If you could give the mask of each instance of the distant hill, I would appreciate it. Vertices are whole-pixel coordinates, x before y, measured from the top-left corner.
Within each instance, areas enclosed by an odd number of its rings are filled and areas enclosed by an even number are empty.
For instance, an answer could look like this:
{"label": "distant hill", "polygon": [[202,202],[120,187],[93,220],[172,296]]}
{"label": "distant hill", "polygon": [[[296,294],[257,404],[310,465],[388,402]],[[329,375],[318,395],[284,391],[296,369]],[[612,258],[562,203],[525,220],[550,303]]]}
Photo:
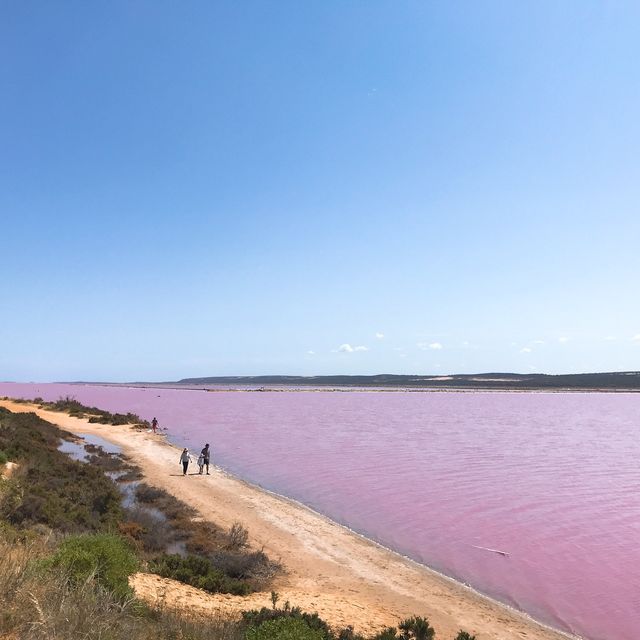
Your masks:
{"label": "distant hill", "polygon": [[278,375],[252,376],[223,376],[192,378],[186,378],[171,384],[188,385],[242,385],[255,386],[274,385],[297,386],[376,387],[498,389],[514,390],[519,389],[533,390],[538,389],[603,390],[640,390],[640,371],[626,372],[594,373],[553,375],[545,374],[485,373],[477,374],[462,374],[441,376],[397,375],[387,374],[367,375],[290,376]]}

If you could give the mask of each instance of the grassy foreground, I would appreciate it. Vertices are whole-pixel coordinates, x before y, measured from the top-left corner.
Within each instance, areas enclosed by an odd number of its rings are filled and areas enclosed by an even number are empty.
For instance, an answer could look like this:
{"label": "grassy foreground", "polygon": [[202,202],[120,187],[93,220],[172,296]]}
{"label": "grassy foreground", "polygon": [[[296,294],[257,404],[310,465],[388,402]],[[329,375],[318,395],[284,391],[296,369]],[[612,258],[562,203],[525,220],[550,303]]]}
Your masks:
{"label": "grassy foreground", "polygon": [[[105,454],[95,447],[86,446],[87,462],[75,460],[58,450],[61,440],[74,441],[76,437],[30,413],[14,414],[0,407],[0,607],[0,638],[68,640],[226,639],[271,640],[361,640],[350,627],[333,630],[315,614],[306,613],[286,602],[280,607],[277,593],[272,593],[272,608],[245,612],[241,621],[194,617],[186,612],[152,609],[136,599],[127,578],[138,570],[157,573],[209,591],[241,595],[267,589],[279,568],[262,553],[248,548],[248,533],[238,522],[228,532],[194,519],[194,511],[165,492],[141,483],[134,484],[135,500],[124,501],[117,479],[136,480],[136,469],[121,456]],[[425,618],[411,618],[375,636],[375,640],[431,640],[436,634]],[[96,409],[79,406],[74,411],[95,415]],[[455,640],[473,640],[473,636],[461,631]]]}

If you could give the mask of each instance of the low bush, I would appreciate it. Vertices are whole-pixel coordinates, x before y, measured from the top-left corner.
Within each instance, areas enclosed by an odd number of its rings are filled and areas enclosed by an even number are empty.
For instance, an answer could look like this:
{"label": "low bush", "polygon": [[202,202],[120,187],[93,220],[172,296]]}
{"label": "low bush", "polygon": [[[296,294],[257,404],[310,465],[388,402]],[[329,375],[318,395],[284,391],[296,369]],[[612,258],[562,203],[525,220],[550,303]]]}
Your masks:
{"label": "low bush", "polygon": [[213,566],[233,578],[248,580],[257,588],[265,586],[278,572],[282,568],[279,564],[273,561],[262,551],[231,552],[226,550],[220,550],[210,554],[209,557]]}
{"label": "low bush", "polygon": [[325,637],[322,632],[307,625],[303,620],[295,618],[282,618],[267,621],[256,627],[252,627],[247,630],[246,635],[246,640],[324,640]]}
{"label": "low bush", "polygon": [[[259,610],[246,611],[242,613],[243,621],[250,628],[259,628],[267,622],[283,619],[288,619],[300,622],[308,628],[318,634],[317,638],[324,640],[333,640],[334,636],[328,624],[315,613],[311,614],[303,611],[298,607],[290,608],[287,603],[284,608],[279,609],[275,607],[271,609],[264,607]],[[276,598],[277,602],[277,594],[273,594]]]}
{"label": "low bush", "polygon": [[210,560],[201,556],[188,555],[184,557],[173,554],[165,554],[150,562],[149,568],[153,572],[163,577],[171,578],[212,593],[229,593],[235,595],[246,595],[251,592],[251,587],[247,582],[229,577],[214,567]]}
{"label": "low bush", "polygon": [[9,460],[8,456],[3,452],[5,451],[0,450],[0,466],[4,466]]}
{"label": "low bush", "polygon": [[132,507],[124,510],[126,521],[119,525],[121,532],[137,541],[138,548],[142,551],[153,554],[166,551],[171,544],[181,539],[180,533],[172,528],[166,520],[152,513],[144,507]]}
{"label": "low bush", "polygon": [[154,503],[169,495],[165,491],[149,485],[145,483],[140,483],[136,490],[136,497],[140,502],[147,503]]}
{"label": "low bush", "polygon": [[130,482],[140,480],[143,476],[140,468],[134,465],[127,459],[127,466],[117,478],[117,482]]}
{"label": "low bush", "polygon": [[170,521],[189,520],[195,516],[197,512],[191,507],[186,504],[164,490],[149,485],[145,483],[140,483],[136,490],[136,497],[140,502],[151,505],[163,512]]}
{"label": "low bush", "polygon": [[127,465],[123,458],[116,454],[110,454],[100,449],[98,452],[92,453],[86,452],[90,454],[87,459],[88,464],[99,468],[104,472],[118,472],[126,469]]}
{"label": "low bush", "polygon": [[240,550],[248,546],[248,530],[239,522],[234,522],[227,533],[227,547],[232,550]]}
{"label": "low bush", "polygon": [[84,534],[67,538],[62,544],[54,556],[45,563],[45,567],[62,570],[73,583],[85,582],[93,577],[99,584],[119,599],[124,599],[133,595],[128,583],[128,577],[138,569],[138,561],[131,547],[122,537],[112,534]]}
{"label": "low bush", "polygon": [[472,635],[465,631],[462,630],[461,629],[455,639],[456,640],[476,640],[476,636]]}
{"label": "low bush", "polygon": [[216,552],[227,545],[227,536],[221,528],[209,522],[203,521],[197,517],[197,511],[191,507],[162,489],[150,486],[145,483],[140,483],[136,490],[136,498],[142,503],[156,509],[165,515],[170,526],[176,533],[176,537],[184,542],[189,553],[195,555],[206,556]]}
{"label": "low bush", "polygon": [[435,630],[430,626],[429,622],[426,618],[418,617],[412,617],[401,622],[398,626],[401,640],[432,640],[435,635]]}

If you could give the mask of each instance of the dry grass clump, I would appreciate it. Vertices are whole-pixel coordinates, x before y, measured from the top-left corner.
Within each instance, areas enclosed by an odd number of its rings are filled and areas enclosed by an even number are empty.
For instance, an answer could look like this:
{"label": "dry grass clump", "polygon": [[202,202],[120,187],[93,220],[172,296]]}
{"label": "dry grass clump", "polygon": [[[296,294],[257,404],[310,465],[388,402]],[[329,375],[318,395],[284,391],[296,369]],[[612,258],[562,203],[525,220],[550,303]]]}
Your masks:
{"label": "dry grass clump", "polygon": [[39,541],[28,544],[10,544],[0,539],[0,637],[15,638],[24,640],[241,640],[244,632],[237,624],[220,620],[199,618],[194,619],[182,613],[158,610],[152,611],[133,599],[119,600],[102,587],[90,576],[80,582],[68,579],[64,572],[43,571],[39,563],[46,555],[46,545]]}
{"label": "dry grass clump", "polygon": [[144,483],[140,483],[136,490],[136,498],[141,502],[150,505],[163,512],[170,521],[174,521],[187,519],[190,520],[197,515],[197,511],[164,490]]}
{"label": "dry grass clump", "polygon": [[124,510],[125,520],[118,525],[119,530],[122,535],[133,540],[137,549],[141,553],[153,554],[165,551],[171,544],[182,541],[183,536],[177,531],[165,520],[158,517],[146,509],[134,506]]}
{"label": "dry grass clump", "polygon": [[238,551],[248,546],[248,530],[239,522],[234,522],[226,534],[227,538],[227,547],[231,550]]}
{"label": "dry grass clump", "polygon": [[126,469],[122,473],[118,475],[117,482],[130,482],[140,480],[143,476],[141,469],[127,460],[127,465]]}
{"label": "dry grass clump", "polygon": [[262,550],[254,551],[235,552],[226,550],[219,550],[209,555],[209,559],[214,567],[232,578],[246,581],[254,591],[260,591],[268,586],[276,575],[282,571],[282,565],[270,559]]}
{"label": "dry grass clump", "polygon": [[227,536],[223,530],[211,523],[195,519],[197,515],[197,511],[183,502],[162,489],[151,486],[142,482],[136,489],[136,497],[142,504],[153,507],[164,514],[170,527],[179,534],[175,538],[184,541],[187,549],[191,554],[206,555],[218,550],[226,545]]}

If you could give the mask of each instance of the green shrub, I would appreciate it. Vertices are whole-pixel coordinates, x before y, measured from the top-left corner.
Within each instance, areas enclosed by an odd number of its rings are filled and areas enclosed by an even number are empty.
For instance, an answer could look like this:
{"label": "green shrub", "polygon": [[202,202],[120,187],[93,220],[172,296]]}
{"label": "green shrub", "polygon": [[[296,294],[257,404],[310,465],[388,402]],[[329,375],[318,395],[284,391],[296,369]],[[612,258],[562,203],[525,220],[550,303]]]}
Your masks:
{"label": "green shrub", "polygon": [[8,457],[1,449],[0,451],[0,466],[4,466],[8,461]]}
{"label": "green shrub", "polygon": [[246,637],[247,640],[324,640],[324,636],[322,632],[307,625],[303,620],[295,618],[278,618],[280,619],[270,620],[263,623],[257,627],[252,627],[247,630]]}
{"label": "green shrub", "polygon": [[230,593],[236,595],[246,595],[251,592],[251,588],[247,582],[229,577],[219,570],[215,568],[209,559],[202,556],[188,555],[184,557],[177,555],[163,555],[150,563],[150,570],[163,577],[171,578],[212,593]]}
{"label": "green shrub", "polygon": [[46,566],[64,570],[66,574],[74,583],[86,581],[93,577],[99,584],[112,593],[120,600],[132,596],[132,591],[128,583],[128,577],[138,569],[138,562],[134,552],[124,539],[114,534],[84,534],[67,538],[62,544],[54,556],[46,562]]}
{"label": "green shrub", "polygon": [[435,635],[435,631],[426,618],[418,617],[412,617],[401,622],[398,626],[401,632],[400,636],[401,640],[432,640]]}
{"label": "green shrub", "polygon": [[462,630],[461,629],[455,639],[456,640],[476,640],[476,636],[472,635],[465,631]]}
{"label": "green shrub", "polygon": [[246,611],[242,613],[243,621],[251,627],[256,628],[261,627],[264,623],[285,618],[299,621],[305,624],[308,628],[318,632],[323,640],[332,640],[334,637],[328,624],[319,617],[317,613],[310,613],[304,612],[298,607],[290,608],[287,602],[283,609],[263,607],[259,610]]}

